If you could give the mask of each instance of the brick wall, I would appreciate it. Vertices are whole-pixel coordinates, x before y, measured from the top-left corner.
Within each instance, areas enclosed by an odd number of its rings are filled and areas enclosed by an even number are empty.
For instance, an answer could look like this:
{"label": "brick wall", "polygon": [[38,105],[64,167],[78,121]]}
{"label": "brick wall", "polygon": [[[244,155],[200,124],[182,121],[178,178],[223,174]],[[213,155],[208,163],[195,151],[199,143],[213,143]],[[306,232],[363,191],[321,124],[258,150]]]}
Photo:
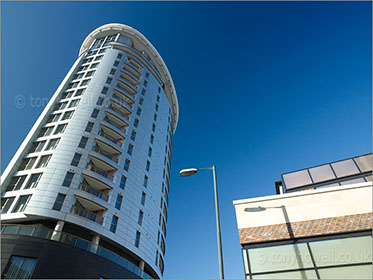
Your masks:
{"label": "brick wall", "polygon": [[247,244],[257,242],[283,240],[295,238],[308,237],[327,234],[341,233],[372,229],[373,213],[368,213],[364,214],[360,214],[311,220],[282,224],[245,228],[239,229],[240,244]]}

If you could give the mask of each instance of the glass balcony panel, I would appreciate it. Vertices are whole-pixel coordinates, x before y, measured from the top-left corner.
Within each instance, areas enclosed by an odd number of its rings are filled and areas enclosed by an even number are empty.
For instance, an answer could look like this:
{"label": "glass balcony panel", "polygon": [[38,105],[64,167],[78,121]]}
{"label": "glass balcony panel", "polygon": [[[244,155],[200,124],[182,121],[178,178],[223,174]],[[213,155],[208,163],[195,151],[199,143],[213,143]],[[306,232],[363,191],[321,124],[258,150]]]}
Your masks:
{"label": "glass balcony panel", "polygon": [[331,165],[322,165],[324,166],[320,166],[312,168],[309,169],[310,172],[313,180],[315,184],[316,183],[321,182],[333,179],[335,179],[335,176],[330,166]]}
{"label": "glass balcony panel", "polygon": [[83,183],[79,185],[79,189],[94,195],[106,201],[108,201],[108,195],[105,194],[101,191],[97,190],[86,184],[83,184]]}
{"label": "glass balcony panel", "polygon": [[34,228],[29,226],[20,226],[20,228],[18,232],[19,236],[20,235],[32,236],[33,234],[33,232]]}
{"label": "glass balcony panel", "polygon": [[302,171],[297,171],[295,172],[282,175],[286,188],[286,189],[290,189],[298,187],[307,185],[312,184],[312,182],[307,170],[300,170]]}
{"label": "glass balcony panel", "polygon": [[345,160],[338,162],[336,162],[331,164],[337,176],[338,177],[342,177],[351,175],[358,174],[360,173],[353,160],[351,159],[347,159],[349,160]]}

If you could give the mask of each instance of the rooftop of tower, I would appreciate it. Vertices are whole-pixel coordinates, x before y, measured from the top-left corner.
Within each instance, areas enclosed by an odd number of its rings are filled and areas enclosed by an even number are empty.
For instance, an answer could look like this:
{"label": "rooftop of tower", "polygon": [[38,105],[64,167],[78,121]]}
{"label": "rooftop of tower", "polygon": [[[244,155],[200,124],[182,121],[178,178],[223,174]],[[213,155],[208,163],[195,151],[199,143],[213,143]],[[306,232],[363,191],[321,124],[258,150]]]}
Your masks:
{"label": "rooftop of tower", "polygon": [[132,47],[141,53],[145,52],[148,56],[148,59],[160,75],[162,80],[164,84],[164,90],[170,103],[172,109],[173,117],[173,132],[175,132],[177,126],[179,114],[179,109],[177,97],[176,92],[172,78],[166,65],[162,58],[156,49],[145,36],[135,29],[129,26],[123,24],[115,23],[109,23],[111,24],[106,24],[99,27],[90,33],[85,39],[80,49],[79,56],[85,53],[90,47],[95,39],[103,36],[112,35],[116,32],[117,33],[121,33],[122,35],[132,39]]}

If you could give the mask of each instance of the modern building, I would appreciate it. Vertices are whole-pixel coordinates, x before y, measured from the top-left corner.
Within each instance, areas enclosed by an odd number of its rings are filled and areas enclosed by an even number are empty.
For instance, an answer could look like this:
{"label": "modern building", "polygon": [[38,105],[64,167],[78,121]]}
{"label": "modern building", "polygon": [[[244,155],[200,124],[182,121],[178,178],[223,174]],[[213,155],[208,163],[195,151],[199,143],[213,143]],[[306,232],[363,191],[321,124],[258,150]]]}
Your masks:
{"label": "modern building", "polygon": [[172,78],[161,56],[150,42],[137,30],[123,24],[105,24],[88,35],[81,46],[78,57],[2,175],[1,216],[2,250],[2,278],[161,278],[164,270],[164,262],[172,138],[178,122],[178,102]]}
{"label": "modern building", "polygon": [[245,275],[245,279],[372,279],[373,272],[372,257],[372,172],[373,154],[369,154],[360,156],[288,173],[282,175],[282,180],[275,183],[276,189],[276,195],[238,200],[234,201],[239,235],[242,251]]}

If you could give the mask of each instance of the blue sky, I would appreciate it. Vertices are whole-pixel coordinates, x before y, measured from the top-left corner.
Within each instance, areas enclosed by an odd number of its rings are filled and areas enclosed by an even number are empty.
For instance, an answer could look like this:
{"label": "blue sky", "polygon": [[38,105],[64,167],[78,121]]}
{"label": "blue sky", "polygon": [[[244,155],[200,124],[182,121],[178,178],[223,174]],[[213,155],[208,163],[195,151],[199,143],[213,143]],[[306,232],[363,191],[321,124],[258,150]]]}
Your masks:
{"label": "blue sky", "polygon": [[[282,173],[371,152],[372,142],[372,57],[371,2],[260,2],[48,2],[1,2],[1,65],[2,71],[1,82],[2,172],[43,109],[35,100],[42,103],[52,95],[77,57],[81,43],[92,30],[103,24],[114,22],[130,25],[144,34],[155,46],[168,66],[176,87],[180,110],[179,124],[174,138],[170,193],[169,215],[164,278],[219,278],[218,269],[212,178],[211,172],[205,171],[192,177],[182,178],[177,173],[181,168],[217,166],[220,199],[223,251],[227,278],[243,278],[243,270],[234,210],[232,200],[274,194],[274,183]],[[14,98],[18,95],[24,95],[26,103],[22,111],[16,108]]]}

